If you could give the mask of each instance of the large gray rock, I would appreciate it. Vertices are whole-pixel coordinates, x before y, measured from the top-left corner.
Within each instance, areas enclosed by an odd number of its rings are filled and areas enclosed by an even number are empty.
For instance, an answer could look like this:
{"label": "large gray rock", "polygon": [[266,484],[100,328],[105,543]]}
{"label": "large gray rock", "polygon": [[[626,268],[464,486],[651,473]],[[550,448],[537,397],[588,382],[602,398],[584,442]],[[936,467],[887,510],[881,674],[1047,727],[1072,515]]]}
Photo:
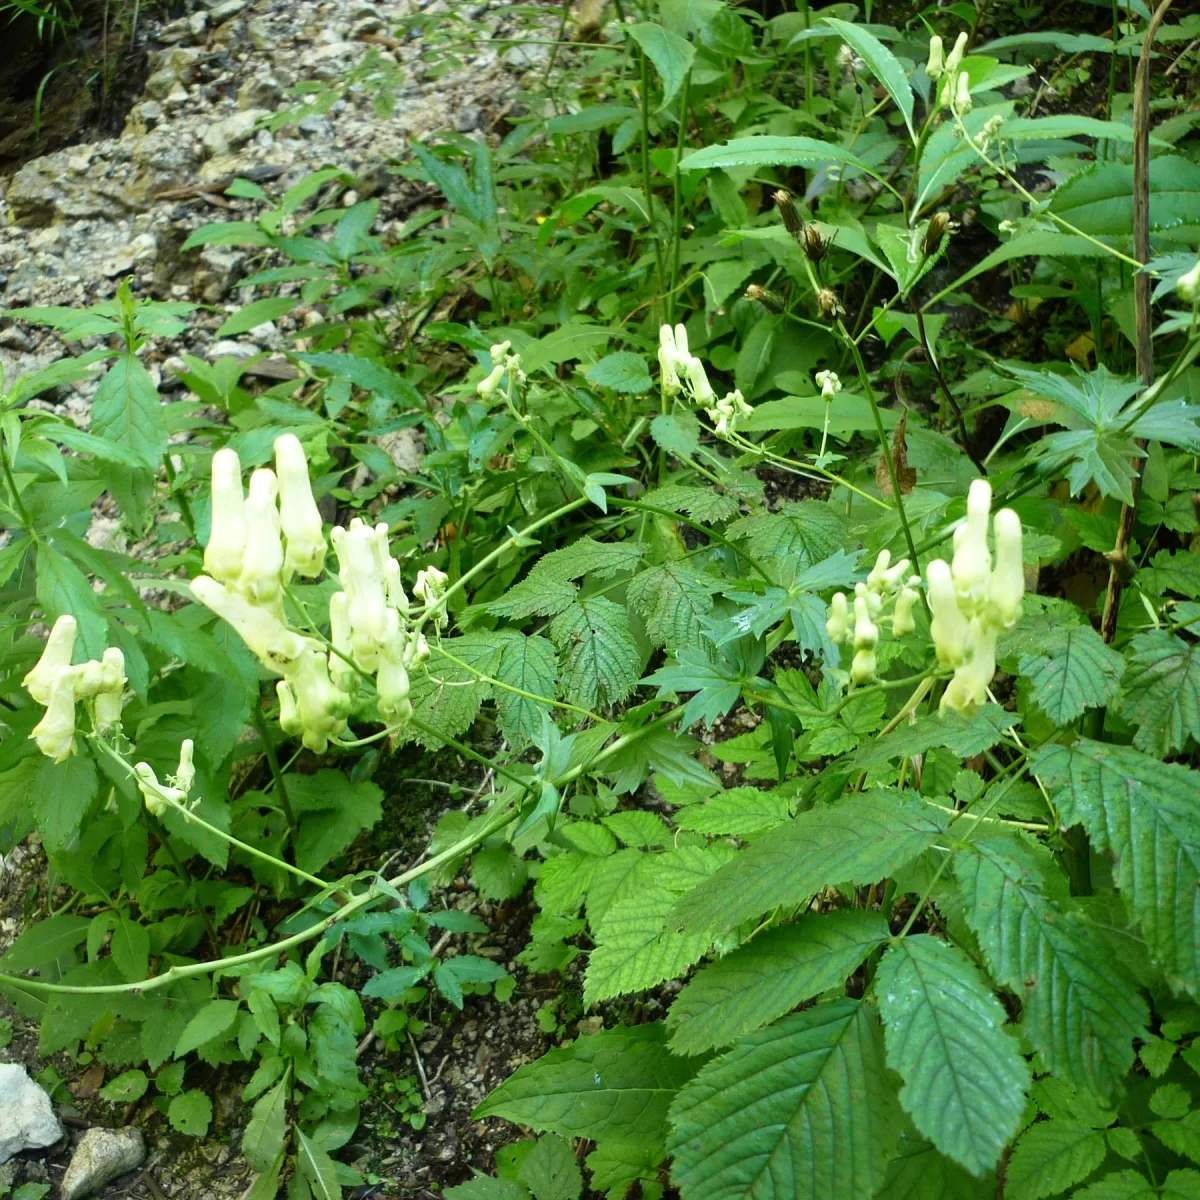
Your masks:
{"label": "large gray rock", "polygon": [[62,1137],[62,1128],[54,1112],[49,1096],[37,1083],[30,1079],[23,1065],[12,1064],[0,1064],[0,1164],[5,1163],[16,1154],[27,1149],[39,1149],[54,1144]]}
{"label": "large gray rock", "polygon": [[75,1150],[61,1185],[61,1200],[79,1200],[93,1193],[114,1179],[141,1166],[147,1154],[141,1129],[131,1126],[117,1130],[94,1127],[86,1131]]}

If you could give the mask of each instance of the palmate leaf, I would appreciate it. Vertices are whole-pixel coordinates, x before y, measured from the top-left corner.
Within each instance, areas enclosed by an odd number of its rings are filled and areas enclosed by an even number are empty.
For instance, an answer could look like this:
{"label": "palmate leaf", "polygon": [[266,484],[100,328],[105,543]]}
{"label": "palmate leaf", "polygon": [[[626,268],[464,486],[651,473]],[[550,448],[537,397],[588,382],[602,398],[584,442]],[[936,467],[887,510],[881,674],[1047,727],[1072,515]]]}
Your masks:
{"label": "palmate leaf", "polygon": [[589,958],[584,989],[585,1005],[648,988],[680,976],[704,955],[711,941],[706,933],[681,934],[666,927],[666,921],[677,897],[676,893],[662,887],[644,888],[609,908],[593,930],[596,945]]}
{"label": "palmate leaf", "polygon": [[699,571],[684,561],[671,561],[640,573],[630,583],[627,594],[630,607],[645,619],[647,633],[653,645],[676,649],[702,650],[706,643],[703,637],[703,619],[711,613],[714,605],[713,595],[725,585],[715,577]]}
{"label": "palmate leaf", "polygon": [[626,698],[636,688],[641,665],[641,657],[634,639],[626,610],[605,597],[594,597],[577,601],[555,618],[550,628],[550,636],[562,655],[562,689],[572,703],[591,709],[598,704],[613,705]]}
{"label": "palmate leaf", "polygon": [[743,1038],[726,1054],[707,1065],[680,1093],[670,1110],[672,1130],[667,1149],[674,1155],[672,1174],[685,1200],[735,1200],[782,1197],[792,1200],[862,1200],[873,1195],[883,1180],[886,1156],[895,1133],[895,1100],[885,1069],[877,1021],[868,1005],[845,1000],[818,1005]]}
{"label": "palmate leaf", "polygon": [[1064,725],[1076,719],[1088,708],[1106,705],[1116,693],[1125,665],[1121,656],[1109,648],[1090,626],[1066,626],[1060,625],[1038,640],[1033,653],[1022,655],[1018,670],[1032,685],[1034,702],[1057,724]]}
{"label": "palmate leaf", "polygon": [[848,796],[835,805],[820,806],[803,813],[741,853],[707,881],[681,899],[673,915],[684,928],[724,931],[776,907],[799,904],[825,887],[843,883],[860,885],[880,880],[921,853],[945,829],[945,815],[915,799],[915,794],[898,789],[883,788]]}
{"label": "palmate leaf", "polygon": [[1160,758],[1181,750],[1189,737],[1200,738],[1200,653],[1196,645],[1164,630],[1153,630],[1133,637],[1129,650],[1129,662],[1123,689],[1122,715],[1139,727],[1133,741],[1136,747]]}
{"label": "palmate leaf", "polygon": [[736,539],[745,539],[749,550],[757,557],[788,560],[793,568],[811,566],[824,561],[849,544],[846,520],[835,508],[816,500],[784,504],[778,513],[760,513],[736,520],[727,528],[727,536]]}
{"label": "palmate leaf", "polygon": [[771,1022],[807,1000],[841,984],[871,951],[888,939],[889,931],[881,913],[847,909],[827,914],[807,914],[791,925],[770,930],[702,969],[680,994],[670,1009],[666,1025],[673,1030],[671,1047],[676,1053],[697,1054],[731,1044],[742,1035]]}
{"label": "palmate leaf", "polygon": [[1039,858],[1029,846],[1013,837],[978,839],[955,855],[955,867],[961,886],[966,918],[977,938],[994,978],[1024,1000],[1024,1030],[1051,1072],[1103,1100],[1109,1098],[1133,1062],[1133,1039],[1144,1037],[1148,1011],[1136,985],[1087,924],[1055,903],[1070,901],[1065,893],[1051,898]]}
{"label": "palmate leaf", "polygon": [[543,1131],[551,1131],[566,1136],[657,1148],[664,1138],[668,1108],[677,1091],[694,1076],[696,1063],[668,1053],[664,1026],[656,1022],[630,1028],[620,1027],[577,1038],[570,1046],[553,1049],[533,1063],[521,1067],[493,1091],[471,1114],[475,1120],[498,1116]]}
{"label": "palmate leaf", "polygon": [[441,746],[441,737],[454,737],[469,728],[476,718],[481,704],[490,694],[490,687],[479,680],[478,674],[494,675],[500,658],[501,646],[495,635],[488,633],[470,633],[460,637],[444,639],[444,645],[457,662],[444,655],[432,654],[424,671],[412,673],[410,680],[410,698],[416,716],[434,732],[427,734],[414,727],[402,734],[432,748]]}
{"label": "palmate leaf", "polygon": [[1068,746],[1045,746],[1033,761],[1033,770],[1047,786],[1065,824],[1084,824],[1096,849],[1114,854],[1117,886],[1141,926],[1150,953],[1163,968],[1171,985],[1200,997],[1200,774],[1179,765],[1162,763],[1133,748],[1080,739]]}
{"label": "palmate leaf", "polygon": [[902,938],[881,959],[874,986],[884,1024],[888,1063],[905,1080],[899,1098],[920,1132],[948,1156],[978,1176],[991,1169],[1020,1124],[1030,1077],[1016,1041],[1002,1029],[1007,1015],[969,959],[959,949],[926,934]]}

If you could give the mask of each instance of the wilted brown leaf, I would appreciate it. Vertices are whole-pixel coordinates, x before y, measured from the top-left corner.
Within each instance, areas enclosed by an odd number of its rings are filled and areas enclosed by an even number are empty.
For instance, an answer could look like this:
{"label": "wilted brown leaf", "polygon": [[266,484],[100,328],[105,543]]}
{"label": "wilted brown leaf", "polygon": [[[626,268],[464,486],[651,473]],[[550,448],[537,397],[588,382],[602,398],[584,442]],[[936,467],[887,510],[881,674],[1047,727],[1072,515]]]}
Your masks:
{"label": "wilted brown leaf", "polygon": [[68,1089],[75,1099],[84,1100],[92,1098],[103,1084],[105,1077],[105,1067],[99,1062],[92,1064],[80,1077],[68,1085]]}
{"label": "wilted brown leaf", "polygon": [[[916,482],[916,470],[907,464],[906,430],[908,409],[904,408],[894,431],[891,455],[896,477],[902,495],[912,493]],[[882,453],[878,459],[876,469],[876,483],[882,496],[886,498],[893,495],[892,483],[886,459]]]}

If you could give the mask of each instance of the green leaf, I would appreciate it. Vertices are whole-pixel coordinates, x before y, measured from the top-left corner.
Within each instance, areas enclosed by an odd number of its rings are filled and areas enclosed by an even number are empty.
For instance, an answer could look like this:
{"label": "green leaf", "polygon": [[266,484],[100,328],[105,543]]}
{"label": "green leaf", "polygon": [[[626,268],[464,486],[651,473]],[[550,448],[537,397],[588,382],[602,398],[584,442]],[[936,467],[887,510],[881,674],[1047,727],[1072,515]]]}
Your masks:
{"label": "green leaf", "polygon": [[868,68],[884,87],[897,106],[913,139],[917,136],[913,126],[914,95],[904,70],[893,54],[873,35],[862,26],[832,17],[822,17],[823,21],[836,30],[843,39],[863,60]]}
{"label": "green leaf", "polygon": [[254,1105],[243,1135],[241,1150],[249,1165],[257,1171],[268,1171],[284,1147],[289,1087],[287,1079],[281,1079],[277,1084],[259,1098]]}
{"label": "green leaf", "polygon": [[644,888],[609,908],[593,928],[595,947],[590,954],[584,986],[584,1004],[588,1005],[620,995],[640,991],[681,975],[705,954],[710,940],[706,933],[681,934],[666,927],[667,918],[676,900],[676,894],[664,888]]}
{"label": "green leaf", "polygon": [[1067,902],[1064,884],[1058,882],[1062,895],[1050,895],[1042,861],[1026,844],[1014,838],[979,838],[955,855],[955,867],[962,889],[966,919],[977,937],[994,978],[1023,998],[1024,1032],[1053,1073],[1107,1101],[1133,1062],[1132,1040],[1144,1037],[1148,1011],[1139,991],[1096,932],[1055,901]]}
{"label": "green leaf", "polygon": [[324,769],[310,775],[292,774],[287,779],[289,799],[299,822],[299,829],[294,839],[296,864],[304,870],[315,873],[346,849],[360,832],[377,824],[382,816],[382,790],[372,782],[353,783],[340,771]]}
{"label": "green leaf", "polygon": [[150,946],[149,934],[144,926],[126,917],[121,917],[112,933],[110,951],[121,975],[128,983],[145,979],[148,969]]}
{"label": "green leaf", "polygon": [[1195,643],[1190,643],[1164,630],[1152,630],[1134,637],[1127,652],[1129,661],[1124,681],[1121,714],[1139,727],[1133,741],[1137,748],[1160,758],[1176,753],[1184,747],[1188,738],[1200,738],[1200,654]]}
{"label": "green leaf", "polygon": [[699,804],[691,805],[675,817],[677,827],[709,835],[744,838],[785,823],[790,818],[790,802],[785,796],[751,787],[739,787],[722,792]]}
{"label": "green leaf", "polygon": [[463,1009],[464,997],[462,983],[493,983],[507,978],[507,973],[497,964],[474,955],[461,955],[439,964],[434,968],[434,980],[440,992],[459,1010]]}
{"label": "green leaf", "polygon": [[93,404],[90,430],[93,435],[121,445],[135,456],[148,469],[157,470],[167,447],[167,430],[160,398],[149,372],[141,360],[131,355],[123,355],[114,363],[97,388]]}
{"label": "green leaf", "polygon": [[934,1146],[904,1131],[896,1155],[889,1161],[886,1181],[874,1200],[978,1200],[981,1195],[991,1195],[995,1188],[994,1176],[980,1182],[956,1163],[940,1154]]}
{"label": "green leaf", "polygon": [[209,1002],[188,1022],[175,1047],[174,1056],[177,1059],[228,1032],[234,1026],[240,1006],[237,1000],[216,999]]}
{"label": "green leaf", "polygon": [[422,402],[421,397],[412,383],[386,366],[373,360],[346,353],[316,352],[296,355],[298,360],[328,373],[336,378],[346,380],[355,386],[400,406],[419,406]]}
{"label": "green leaf", "polygon": [[675,97],[691,69],[695,56],[695,50],[687,40],[659,24],[647,22],[629,25],[624,29],[637,43],[645,55],[654,65],[663,82],[663,99],[658,111],[665,109]]}
{"label": "green leaf", "polygon": [[1039,1200],[1060,1193],[1081,1182],[1099,1166],[1107,1153],[1104,1133],[1072,1120],[1050,1120],[1036,1123],[1021,1136],[1014,1148],[1006,1170],[1005,1200]]}
{"label": "green leaf", "polygon": [[582,323],[570,323],[561,326],[539,340],[532,343],[521,351],[522,368],[530,375],[535,371],[556,366],[561,363],[582,358],[594,349],[609,343],[613,340],[613,330],[605,326]]}
{"label": "green leaf", "polygon": [[1124,668],[1124,659],[1105,644],[1091,626],[1060,626],[1053,627],[1047,636],[1037,639],[1036,653],[1021,655],[1018,672],[1030,680],[1034,701],[1057,725],[1068,725],[1087,709],[1107,705],[1117,690]]}
{"label": "green leaf", "polygon": [[248,222],[235,221],[213,223],[202,226],[190,234],[181,247],[181,252],[205,245],[222,245],[265,246],[270,244],[272,239],[265,231],[255,224]]}
{"label": "green leaf", "polygon": [[148,1078],[144,1072],[136,1069],[126,1071],[112,1079],[101,1088],[99,1094],[102,1099],[118,1103],[129,1103],[140,1099],[145,1093],[148,1087]]}
{"label": "green leaf", "polygon": [[964,952],[930,935],[916,935],[895,942],[881,960],[873,983],[884,1024],[888,1063],[904,1080],[899,1099],[919,1130],[945,1154],[977,1176],[991,1169],[1020,1125],[1030,1076],[1015,1039],[1004,1032],[1006,1014]]}
{"label": "green leaf", "polygon": [[823,562],[848,544],[848,532],[844,516],[834,508],[822,502],[810,500],[784,504],[777,513],[759,513],[734,521],[727,529],[727,536],[733,539],[746,539],[750,552],[758,558],[772,558],[788,562],[794,571]]}
{"label": "green leaf", "polygon": [[43,608],[48,624],[65,614],[73,615],[77,621],[80,647],[89,658],[100,659],[107,646],[108,623],[98,597],[85,575],[76,564],[42,540],[37,547],[36,562],[37,574],[36,587],[37,599]]}
{"label": "green leaf", "polygon": [[172,1128],[188,1136],[201,1137],[207,1133],[211,1122],[213,1111],[212,1101],[206,1092],[198,1089],[191,1089],[176,1096],[172,1099],[167,1111],[167,1116]]}
{"label": "green leaf", "polygon": [[736,1200],[785,1196],[790,1200],[857,1200],[874,1195],[883,1180],[887,1150],[895,1132],[895,1103],[883,1061],[878,1025],[868,1006],[849,1000],[821,1004],[742,1039],[731,1051],[705,1066],[693,1081],[683,1089],[671,1109],[672,1132],[668,1148],[674,1156],[673,1177],[688,1200]]}
{"label": "green leaf", "polygon": [[[553,699],[558,675],[558,661],[553,645],[540,635],[527,636],[515,631],[505,631],[494,678],[524,692]],[[500,730],[515,747],[523,747],[541,733],[543,715],[550,711],[549,706],[538,701],[500,688],[494,688],[494,696]]]}
{"label": "green leaf", "polygon": [[900,789],[879,789],[847,796],[834,806],[820,806],[801,814],[747,850],[678,902],[674,918],[685,928],[725,931],[776,907],[800,904],[824,888],[838,884],[863,885],[881,880],[925,850],[945,828],[945,816]]}
{"label": "green leaf", "polygon": [[528,877],[527,869],[522,859],[507,845],[481,849],[472,856],[472,879],[477,890],[484,899],[500,901],[515,898],[523,889]]}
{"label": "green leaf", "polygon": [[20,934],[0,959],[0,969],[8,973],[16,973],[38,968],[54,962],[70,953],[86,940],[91,921],[86,918],[63,914],[38,922]]}
{"label": "green leaf", "polygon": [[554,619],[550,627],[550,636],[562,655],[562,691],[572,703],[588,709],[615,704],[625,699],[636,687],[640,672],[641,658],[625,609],[603,596],[575,601]]}
{"label": "green leaf", "polygon": [[765,1025],[825,991],[840,987],[871,951],[887,940],[890,931],[880,913],[846,909],[827,914],[802,915],[794,924],[766,932],[699,971],[672,1004],[666,1024],[673,1032],[670,1048],[677,1053],[694,1055],[731,1044],[741,1035]]}
{"label": "green leaf", "polygon": [[653,385],[645,360],[640,354],[624,351],[606,356],[587,372],[586,377],[593,384],[624,394],[642,394],[650,390]]}
{"label": "green leaf", "polygon": [[1172,987],[1200,996],[1200,927],[1192,898],[1200,887],[1200,774],[1183,766],[1158,762],[1133,748],[1080,739],[1069,746],[1050,745],[1038,752],[1031,767],[1047,786],[1065,825],[1084,824],[1096,850],[1113,854],[1117,886],[1139,922],[1149,950],[1163,968]]}
{"label": "green leaf", "polygon": [[298,1127],[295,1132],[297,1146],[296,1159],[298,1166],[311,1187],[313,1196],[318,1200],[342,1200],[343,1192],[338,1177],[337,1167],[334,1161],[321,1145],[305,1135]]}
{"label": "green leaf", "polygon": [[668,1106],[678,1089],[694,1075],[695,1064],[667,1052],[664,1026],[656,1022],[630,1028],[620,1027],[577,1038],[570,1046],[553,1049],[536,1062],[522,1066],[490,1094],[472,1113],[475,1120],[498,1116],[543,1131],[557,1132],[565,1137],[656,1146],[664,1137]]}
{"label": "green leaf", "polygon": [[227,318],[217,330],[214,337],[229,337],[246,332],[264,323],[273,321],[289,313],[300,302],[297,296],[285,297],[280,296],[261,299],[249,303]]}
{"label": "green leaf", "polygon": [[685,171],[780,166],[820,167],[835,163],[841,163],[875,175],[867,164],[843,148],[808,137],[757,134],[738,138],[724,144],[708,147],[685,155],[679,167]]}
{"label": "green leaf", "polygon": [[445,1189],[444,1194],[447,1200],[528,1200],[529,1192],[519,1183],[513,1180],[495,1178],[480,1174],[465,1183]]}
{"label": "green leaf", "polygon": [[533,1149],[525,1158],[518,1172],[518,1178],[527,1185],[535,1200],[578,1200],[583,1188],[582,1174],[570,1146],[557,1134],[547,1134],[538,1139]]}
{"label": "green leaf", "polygon": [[[1084,233],[1097,237],[1126,241],[1132,237],[1133,166],[1129,163],[1108,161],[1096,163],[1060,185],[1050,198],[1049,209]],[[1195,196],[1200,187],[1200,165],[1178,156],[1162,155],[1152,159],[1149,167],[1150,227],[1173,240],[1194,241],[1197,222]]]}
{"label": "green leaf", "polygon": [[703,632],[703,620],[713,611],[713,595],[723,587],[721,579],[698,570],[685,561],[673,560],[640,573],[631,581],[627,591],[628,606],[645,619],[647,635],[654,646],[665,646],[669,649],[700,649],[707,644]]}
{"label": "green leaf", "polygon": [[1163,1120],[1152,1123],[1151,1130],[1156,1138],[1172,1151],[1195,1162],[1200,1162],[1200,1110],[1195,1110],[1176,1120]]}

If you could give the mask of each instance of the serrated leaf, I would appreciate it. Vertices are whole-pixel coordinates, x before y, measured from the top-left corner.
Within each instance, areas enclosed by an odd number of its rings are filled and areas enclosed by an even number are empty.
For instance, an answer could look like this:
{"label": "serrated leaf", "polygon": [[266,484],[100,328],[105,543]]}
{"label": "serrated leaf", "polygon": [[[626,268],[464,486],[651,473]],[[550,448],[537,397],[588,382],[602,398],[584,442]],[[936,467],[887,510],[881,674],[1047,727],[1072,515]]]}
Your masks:
{"label": "serrated leaf", "polygon": [[896,104],[914,141],[917,135],[913,127],[914,95],[903,68],[893,54],[873,35],[862,26],[832,17],[821,18],[838,33],[864,61],[867,67],[883,86]]}
{"label": "serrated leaf", "polygon": [[643,889],[608,908],[599,922],[592,922],[596,945],[589,957],[584,989],[585,1005],[648,988],[681,975],[705,954],[710,940],[706,932],[682,934],[665,926],[677,897],[677,893],[658,887]]}
{"label": "serrated leaf", "polygon": [[1031,682],[1034,702],[1058,725],[1068,725],[1087,709],[1107,705],[1117,690],[1125,665],[1122,657],[1105,644],[1100,636],[1089,626],[1059,626],[1047,636],[1039,639],[1034,654],[1022,655],[1018,671]]}
{"label": "serrated leaf", "polygon": [[1083,922],[1063,909],[1049,896],[1039,860],[1025,844],[1013,838],[980,838],[955,855],[955,867],[962,889],[966,918],[977,938],[994,978],[1023,998],[1025,1033],[1053,1073],[1107,1101],[1133,1062],[1132,1040],[1144,1037],[1148,1011],[1136,985],[1113,959],[1104,942]]}
{"label": "serrated leaf", "polygon": [[696,1054],[729,1045],[742,1035],[767,1024],[820,993],[840,986],[871,951],[888,939],[889,931],[881,913],[848,910],[802,916],[792,925],[766,931],[733,952],[703,968],[684,989],[669,1010],[667,1025],[673,1032],[671,1047],[678,1054]]}
{"label": "serrated leaf", "polygon": [[995,1187],[994,1176],[979,1181],[956,1163],[939,1153],[933,1145],[905,1131],[901,1136],[897,1152],[889,1162],[886,1179],[874,1200],[979,1200],[979,1196],[992,1194]]}
{"label": "serrated leaf", "polygon": [[569,1046],[553,1049],[536,1062],[520,1067],[477,1107],[472,1118],[499,1117],[571,1138],[624,1142],[639,1146],[658,1146],[664,1136],[668,1106],[675,1094],[694,1074],[696,1064],[667,1052],[665,1031],[661,1023],[650,1023],[632,1028],[620,1027],[580,1037]]}
{"label": "serrated leaf", "polygon": [[642,394],[650,390],[653,385],[645,360],[640,354],[623,351],[606,356],[587,371],[586,379],[597,386],[608,388],[622,394]]}
{"label": "serrated leaf", "polygon": [[148,969],[150,946],[149,934],[144,926],[124,916],[117,923],[111,935],[110,952],[125,981],[133,982],[145,979]]}
{"label": "serrated leaf", "polygon": [[1152,1123],[1150,1127],[1155,1137],[1172,1151],[1195,1162],[1200,1162],[1200,1110],[1196,1110],[1176,1120],[1161,1120]]}
{"label": "serrated leaf", "polygon": [[431,749],[441,745],[441,737],[455,737],[473,725],[483,700],[489,697],[491,688],[481,683],[476,673],[493,674],[500,657],[500,643],[492,634],[471,634],[444,640],[445,648],[467,666],[461,666],[444,656],[433,655],[423,672],[413,672],[410,681],[410,698],[416,716],[434,731],[432,735],[414,729],[412,738]]}
{"label": "serrated leaf", "polygon": [[887,1148],[894,1136],[895,1102],[885,1071],[877,1022],[867,1006],[850,1000],[821,1004],[743,1038],[731,1051],[705,1066],[672,1104],[669,1150],[674,1156],[672,1176],[688,1200],[749,1200],[753,1197],[787,1196],[789,1200],[860,1200],[873,1195],[883,1181]]}
{"label": "serrated leaf", "polygon": [[874,986],[884,1024],[888,1063],[904,1080],[899,1099],[919,1130],[945,1154],[978,1176],[995,1166],[1005,1146],[1020,1126],[1030,1076],[1015,1039],[1003,1031],[1006,1014],[964,952],[928,934],[904,937],[886,952],[877,969]]}
{"label": "serrated leaf", "polygon": [[122,355],[113,365],[100,383],[93,402],[90,432],[95,436],[117,443],[136,456],[145,469],[157,469],[167,446],[167,430],[160,397],[146,366],[134,355]]}
{"label": "serrated leaf", "polygon": [[1006,1169],[1005,1200],[1039,1200],[1062,1192],[1085,1179],[1104,1160],[1107,1146],[1103,1133],[1080,1123],[1064,1120],[1051,1120],[1034,1124],[1017,1141]]}
{"label": "serrated leaf", "polygon": [[704,523],[720,523],[736,515],[738,511],[738,503],[732,496],[718,492],[708,487],[669,484],[646,494],[643,499],[646,504],[668,509],[673,512],[686,514]]}
{"label": "serrated leaf", "polygon": [[874,174],[868,166],[849,151],[832,144],[802,136],[748,135],[720,145],[709,146],[685,155],[680,164],[680,169],[685,171],[774,166],[823,166],[840,162]]}
{"label": "serrated leaf", "polygon": [[546,1134],[540,1138],[522,1163],[517,1178],[528,1187],[535,1200],[577,1200],[583,1189],[582,1173],[568,1144],[556,1134]]}
{"label": "serrated leaf", "polygon": [[785,796],[751,787],[738,787],[719,793],[702,803],[690,806],[674,818],[678,827],[710,835],[744,837],[784,824],[790,818],[790,803]]}
{"label": "serrated leaf", "polygon": [[657,23],[646,22],[628,25],[626,31],[637,43],[649,60],[653,63],[661,78],[663,87],[663,96],[659,111],[666,108],[675,97],[691,69],[695,56],[695,49],[686,39]]}
{"label": "serrated leaf", "polygon": [[0,959],[0,970],[9,973],[16,973],[41,967],[70,953],[87,939],[90,923],[89,919],[67,914],[61,914],[36,923],[19,935]]}
{"label": "serrated leaf", "polygon": [[623,845],[637,847],[661,847],[669,843],[671,835],[666,825],[660,817],[653,813],[640,810],[621,811],[601,818],[602,826],[616,836]]}
{"label": "serrated leaf", "polygon": [[[495,670],[495,678],[524,692],[553,699],[558,675],[558,663],[553,644],[539,635],[528,636],[514,631],[506,631]],[[494,696],[500,729],[515,747],[522,747],[541,734],[543,714],[549,711],[548,706],[534,699],[495,687]]]}
{"label": "serrated leaf", "polygon": [[670,561],[639,573],[630,583],[627,592],[629,607],[645,619],[647,634],[652,644],[670,649],[703,649],[707,644],[703,631],[703,620],[712,612],[714,605],[713,596],[725,586],[720,579],[698,570],[685,561]]}
{"label": "serrated leaf", "polygon": [[562,655],[562,686],[565,695],[572,703],[590,709],[600,705],[612,705],[624,700],[636,687],[640,672],[641,658],[625,609],[605,597],[601,596],[576,601],[553,620],[549,634]]}
{"label": "serrated leaf", "polygon": [[1173,987],[1183,987],[1200,997],[1200,930],[1194,898],[1200,886],[1200,774],[1179,765],[1160,763],[1133,748],[1080,739],[1069,746],[1053,745],[1042,748],[1033,761],[1033,770],[1047,786],[1065,824],[1084,824],[1097,851],[1113,853],[1117,885],[1141,926],[1150,954],[1160,963]]}
{"label": "serrated leaf", "polygon": [[878,881],[917,856],[945,829],[945,816],[898,789],[879,789],[847,796],[836,805],[815,807],[773,831],[771,837],[755,844],[678,902],[674,917],[683,928],[724,931],[775,907],[799,904],[827,886],[844,883],[859,885]]}
{"label": "serrated leaf", "polygon": [[1200,653],[1196,645],[1164,630],[1152,630],[1133,637],[1128,651],[1129,661],[1123,685],[1122,715],[1139,727],[1133,739],[1135,747],[1157,757],[1166,757],[1182,749],[1189,738],[1200,738]]}
{"label": "serrated leaf", "polygon": [[283,1149],[286,1122],[288,1091],[287,1081],[281,1079],[277,1084],[259,1098],[254,1105],[242,1139],[242,1153],[251,1167],[259,1171],[268,1171]]}
{"label": "serrated leaf", "polygon": [[845,549],[849,541],[845,518],[834,508],[822,502],[810,500],[784,504],[777,513],[758,513],[732,522],[725,533],[734,540],[745,539],[749,549],[757,558],[787,559],[794,570],[815,565],[831,557],[840,549]]}
{"label": "serrated leaf", "polygon": [[1100,1180],[1074,1193],[1074,1200],[1200,1200],[1200,1173],[1190,1169],[1170,1171],[1160,1188],[1156,1188],[1137,1172],[1127,1169],[1106,1175]]}

